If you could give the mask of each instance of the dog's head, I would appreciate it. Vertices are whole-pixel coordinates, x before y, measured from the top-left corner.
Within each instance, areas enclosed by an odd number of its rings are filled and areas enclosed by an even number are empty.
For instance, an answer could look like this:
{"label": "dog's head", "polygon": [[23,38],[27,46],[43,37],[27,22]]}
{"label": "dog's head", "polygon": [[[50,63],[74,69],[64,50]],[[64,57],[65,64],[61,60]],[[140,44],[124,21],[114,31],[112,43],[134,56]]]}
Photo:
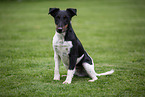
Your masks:
{"label": "dog's head", "polygon": [[53,16],[55,20],[56,28],[56,30],[59,34],[60,33],[66,32],[68,26],[70,22],[72,17],[75,15],[76,15],[77,10],[72,8],[69,8],[65,10],[61,10],[58,8],[49,8],[49,13],[47,13],[52,15],[50,16]]}

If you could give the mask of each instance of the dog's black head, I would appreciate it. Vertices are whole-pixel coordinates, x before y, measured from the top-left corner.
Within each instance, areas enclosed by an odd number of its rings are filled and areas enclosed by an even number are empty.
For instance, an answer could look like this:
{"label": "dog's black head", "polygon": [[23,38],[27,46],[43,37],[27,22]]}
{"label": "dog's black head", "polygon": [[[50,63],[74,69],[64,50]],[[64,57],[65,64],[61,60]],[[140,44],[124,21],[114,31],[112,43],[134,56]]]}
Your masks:
{"label": "dog's black head", "polygon": [[77,10],[72,8],[69,8],[65,10],[61,10],[58,8],[50,8],[49,11],[48,15],[49,14],[50,14],[54,17],[56,26],[56,30],[59,34],[60,33],[66,32],[68,26],[70,22],[72,17],[75,15],[76,15]]}

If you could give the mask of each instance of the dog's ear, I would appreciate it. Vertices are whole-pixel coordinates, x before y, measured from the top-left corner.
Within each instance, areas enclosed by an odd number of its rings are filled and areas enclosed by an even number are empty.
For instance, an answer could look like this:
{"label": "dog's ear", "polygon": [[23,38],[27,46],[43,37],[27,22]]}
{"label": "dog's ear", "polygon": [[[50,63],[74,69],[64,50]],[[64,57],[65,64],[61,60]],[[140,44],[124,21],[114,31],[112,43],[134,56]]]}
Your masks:
{"label": "dog's ear", "polygon": [[58,8],[49,8],[49,13],[47,14],[49,14],[54,17],[55,17],[57,13],[60,9]]}
{"label": "dog's ear", "polygon": [[77,9],[70,8],[66,9],[66,10],[71,18],[75,15],[77,15]]}

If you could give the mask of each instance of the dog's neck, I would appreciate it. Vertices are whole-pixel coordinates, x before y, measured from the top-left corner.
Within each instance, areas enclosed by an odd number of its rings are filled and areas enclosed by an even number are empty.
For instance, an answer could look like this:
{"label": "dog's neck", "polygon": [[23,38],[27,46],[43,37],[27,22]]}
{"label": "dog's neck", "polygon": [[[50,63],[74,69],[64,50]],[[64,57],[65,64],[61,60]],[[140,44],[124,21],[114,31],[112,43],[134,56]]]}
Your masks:
{"label": "dog's neck", "polygon": [[60,36],[60,39],[64,38],[66,34],[66,32],[60,33],[59,34],[56,30],[56,34],[59,38]]}

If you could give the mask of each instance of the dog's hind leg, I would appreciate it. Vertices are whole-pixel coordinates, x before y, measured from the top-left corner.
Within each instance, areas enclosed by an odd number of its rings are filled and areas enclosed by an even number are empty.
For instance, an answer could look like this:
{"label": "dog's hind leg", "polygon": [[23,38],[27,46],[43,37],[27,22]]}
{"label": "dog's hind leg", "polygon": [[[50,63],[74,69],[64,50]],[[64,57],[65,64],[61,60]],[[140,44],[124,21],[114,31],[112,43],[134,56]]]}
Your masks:
{"label": "dog's hind leg", "polygon": [[90,65],[90,64],[85,62],[85,63],[82,64],[88,74],[92,79],[93,80],[89,80],[89,82],[93,82],[99,78],[96,77],[96,73],[94,69],[94,64]]}

